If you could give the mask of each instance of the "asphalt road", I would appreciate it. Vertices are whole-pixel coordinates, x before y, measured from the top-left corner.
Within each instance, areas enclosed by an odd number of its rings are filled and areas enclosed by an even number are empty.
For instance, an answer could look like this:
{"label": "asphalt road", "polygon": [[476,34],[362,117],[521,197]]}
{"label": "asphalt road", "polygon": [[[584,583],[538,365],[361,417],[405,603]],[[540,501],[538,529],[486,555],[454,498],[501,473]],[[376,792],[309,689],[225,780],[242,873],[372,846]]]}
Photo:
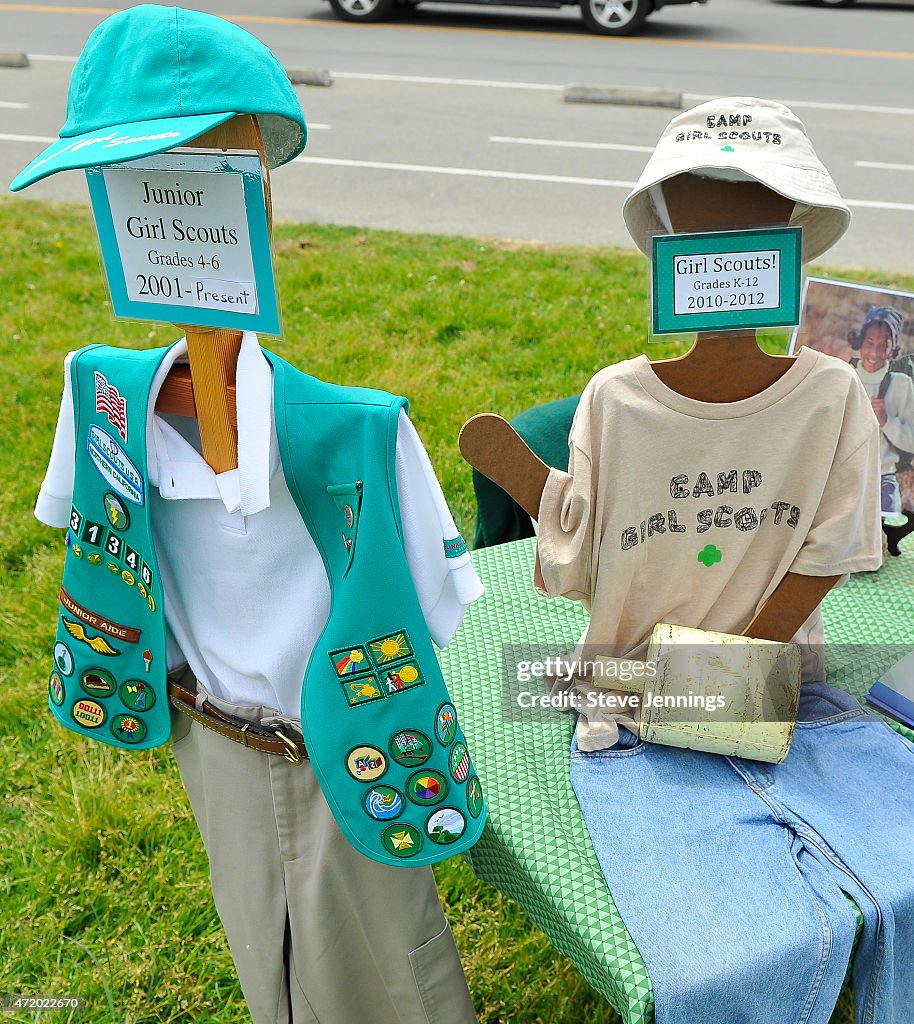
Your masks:
{"label": "asphalt road", "polygon": [[[305,156],[273,175],[276,217],[566,243],[631,245],[620,217],[621,202],[673,111],[655,108],[564,103],[563,86],[573,83],[658,87],[683,91],[687,106],[715,95],[753,94],[786,101],[804,119],[818,152],[856,213],[849,235],[827,256],[833,266],[914,272],[914,91],[914,2],[864,3],[850,10],[831,10],[791,0],[712,0],[707,6],[669,6],[649,21],[645,33],[630,40],[589,36],[574,8],[546,12],[429,5],[390,23],[375,26],[340,24],[321,0],[219,0],[202,8],[233,18],[268,43],[287,66],[327,68],[335,75],[332,88],[299,88],[303,109],[314,129]],[[27,70],[0,68],[0,176],[5,183],[55,136],[64,118],[66,90],[73,60],[93,26],[116,8],[0,3],[0,50],[29,52],[33,63]],[[85,186],[79,173],[64,173],[27,191],[36,197],[85,198]]]}

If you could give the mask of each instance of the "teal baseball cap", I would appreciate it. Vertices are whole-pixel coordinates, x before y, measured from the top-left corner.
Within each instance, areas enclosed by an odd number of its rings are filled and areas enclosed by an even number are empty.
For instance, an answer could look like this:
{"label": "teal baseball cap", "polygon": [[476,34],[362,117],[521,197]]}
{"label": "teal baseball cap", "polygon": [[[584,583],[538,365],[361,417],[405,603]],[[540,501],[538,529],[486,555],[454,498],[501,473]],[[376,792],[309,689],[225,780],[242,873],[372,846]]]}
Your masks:
{"label": "teal baseball cap", "polygon": [[179,147],[239,114],[256,115],[271,168],[295,158],[306,146],[307,128],[298,98],[281,64],[267,47],[249,32],[217,16],[181,8],[144,4],[118,12],[100,23],[89,37],[73,69],[68,96],[66,122],[60,130],[60,138],[33,160],[8,186],[13,192],[60,171],[129,161]]}

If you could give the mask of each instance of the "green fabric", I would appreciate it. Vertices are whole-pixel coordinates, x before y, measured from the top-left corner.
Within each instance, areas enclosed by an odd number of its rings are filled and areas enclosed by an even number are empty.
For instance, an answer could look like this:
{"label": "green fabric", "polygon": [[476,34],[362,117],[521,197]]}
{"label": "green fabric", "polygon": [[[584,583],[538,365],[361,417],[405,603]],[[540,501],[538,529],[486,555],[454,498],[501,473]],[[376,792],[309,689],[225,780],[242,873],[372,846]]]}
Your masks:
{"label": "green fabric", "polygon": [[349,842],[369,858],[400,867],[431,864],[464,851],[478,840],[485,821],[485,804],[435,653],[404,552],[396,484],[397,421],[406,401],[380,391],[329,384],[305,375],[271,353],[265,353],[273,368],[277,438],[287,485],[324,563],[331,589],[331,611],[309,661],[302,692],[302,726],[310,760],[336,820]]}
{"label": "green fabric", "polygon": [[[569,456],[568,435],[580,395],[573,396],[545,403],[524,411],[510,421],[512,426],[537,456],[549,466],[567,470]],[[534,536],[530,516],[504,491],[474,468],[473,483],[477,501],[477,522],[474,548],[478,549]]]}
{"label": "green fabric", "polygon": [[[75,418],[76,471],[54,653],[55,666],[49,681],[49,707],[57,719],[68,728],[109,745],[142,749],[163,744],[171,734],[166,685],[166,649],[161,585],[149,519],[149,486],[146,462],[146,413],[150,384],[167,349],[137,352],[93,345],[77,353],[70,365]],[[97,409],[99,389],[111,404],[112,414]],[[109,385],[117,387],[118,395],[109,394]],[[118,412],[121,400],[125,403],[122,419]]]}
{"label": "green fabric", "polygon": [[[570,716],[553,724],[506,721],[502,717],[500,672],[502,645],[526,643],[574,645],[586,625],[586,614],[578,604],[562,599],[551,601],[536,595],[532,585],[535,539],[474,551],[473,560],[487,590],[483,599],[468,610],[461,630],[440,657],[461,713],[487,793],[490,819],[481,839],[466,857],[476,873],[519,902],[558,949],[570,957],[591,985],[608,999],[629,1024],[648,1024],[654,1018],[651,988],[644,965],[612,902],[570,783],[568,751],[574,724]],[[828,644],[885,645],[867,648],[831,646],[827,654],[830,680],[860,698],[875,678],[901,655],[887,645],[914,644],[912,605],[914,561],[906,555],[889,559],[878,574],[859,574],[827,597],[823,606]]]}

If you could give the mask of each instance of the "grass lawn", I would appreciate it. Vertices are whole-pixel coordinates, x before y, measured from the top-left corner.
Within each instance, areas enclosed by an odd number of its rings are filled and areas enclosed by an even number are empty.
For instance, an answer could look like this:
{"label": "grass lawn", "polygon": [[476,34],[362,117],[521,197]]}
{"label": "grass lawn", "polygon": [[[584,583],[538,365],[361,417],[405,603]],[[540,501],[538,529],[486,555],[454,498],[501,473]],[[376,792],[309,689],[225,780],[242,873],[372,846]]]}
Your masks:
{"label": "grass lawn", "polygon": [[[91,1024],[202,1022],[237,1024],[249,1020],[211,898],[204,855],[169,748],[128,754],[90,743],[55,725],[45,706],[63,551],[62,533],[42,527],[30,514],[51,445],[61,390],[63,356],[92,341],[141,348],[168,343],[178,336],[171,326],[112,322],[87,209],[3,198],[0,202],[4,285],[0,306],[0,412],[4,442],[0,455],[0,772],[6,797],[0,808],[0,992],[85,997]],[[285,224],[275,230],[277,267],[284,307],[285,339],[269,346],[315,377],[404,393],[463,534],[472,537],[474,510],[470,473],[456,449],[460,424],[472,413],[491,409],[510,417],[530,405],[577,392],[598,368],[646,350],[648,266],[642,257],[617,250],[523,247],[485,241]],[[475,877],[458,858],[435,869],[483,1024],[610,1024],[618,1019],[517,907]],[[913,279],[870,280],[910,290]],[[773,351],[784,351],[784,334],[767,339]],[[673,345],[656,345],[652,357],[674,353]],[[5,1019],[31,1022],[31,1014],[13,1014]]]}

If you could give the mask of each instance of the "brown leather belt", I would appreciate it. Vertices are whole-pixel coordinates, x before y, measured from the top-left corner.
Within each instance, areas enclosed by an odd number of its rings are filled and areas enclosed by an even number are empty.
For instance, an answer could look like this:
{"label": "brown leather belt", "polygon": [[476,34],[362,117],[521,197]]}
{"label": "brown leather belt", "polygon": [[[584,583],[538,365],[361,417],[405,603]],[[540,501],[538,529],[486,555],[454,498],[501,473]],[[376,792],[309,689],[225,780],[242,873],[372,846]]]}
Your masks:
{"label": "brown leather belt", "polygon": [[300,764],[309,757],[302,740],[291,738],[278,728],[270,728],[228,715],[206,701],[197,707],[197,694],[186,689],[172,679],[168,680],[168,691],[170,703],[176,708],[204,727],[246,747],[274,755],[281,756],[293,764]]}

